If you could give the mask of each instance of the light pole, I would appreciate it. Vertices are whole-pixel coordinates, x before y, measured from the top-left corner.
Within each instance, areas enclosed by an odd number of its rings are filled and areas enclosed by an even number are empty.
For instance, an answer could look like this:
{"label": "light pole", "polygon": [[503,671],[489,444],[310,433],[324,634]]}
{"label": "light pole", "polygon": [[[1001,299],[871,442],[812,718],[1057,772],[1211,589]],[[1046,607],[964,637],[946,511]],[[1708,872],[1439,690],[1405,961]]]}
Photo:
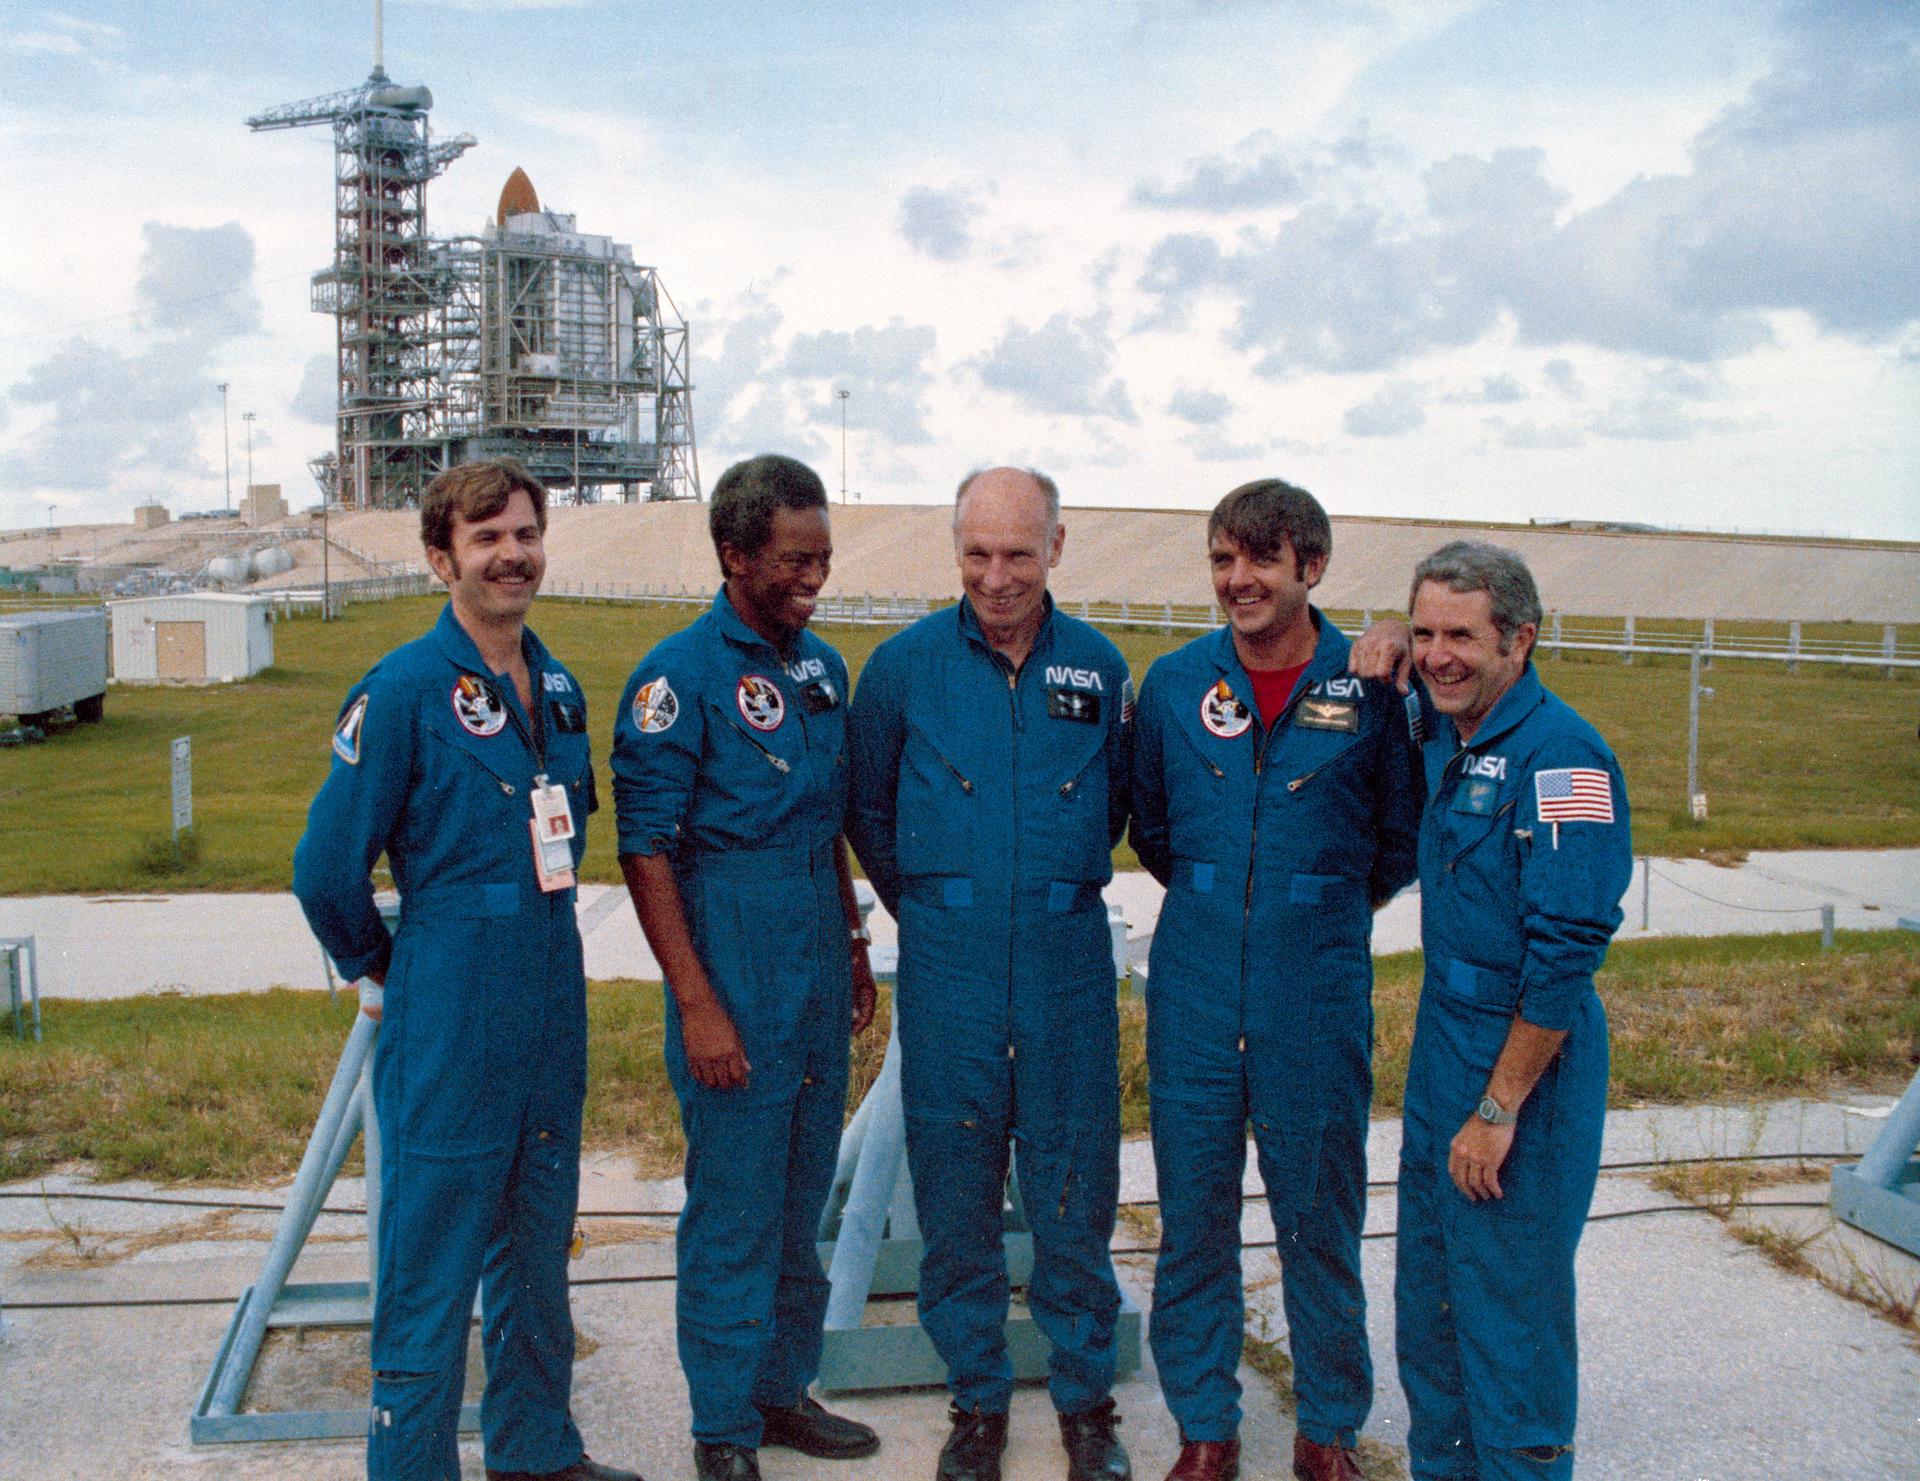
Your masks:
{"label": "light pole", "polygon": [[231,489],[230,424],[228,412],[229,403],[228,399],[229,383],[219,383],[218,388],[222,397],[223,429],[223,458],[224,502],[226,513],[232,513]]}
{"label": "light pole", "polygon": [[840,403],[841,419],[842,466],[841,491],[843,505],[847,503],[847,403],[850,397],[850,391],[841,387],[836,391]]}
{"label": "light pole", "polygon": [[254,478],[252,456],[252,426],[257,414],[251,411],[245,411],[241,417],[246,425],[247,483],[247,497],[252,498]]}

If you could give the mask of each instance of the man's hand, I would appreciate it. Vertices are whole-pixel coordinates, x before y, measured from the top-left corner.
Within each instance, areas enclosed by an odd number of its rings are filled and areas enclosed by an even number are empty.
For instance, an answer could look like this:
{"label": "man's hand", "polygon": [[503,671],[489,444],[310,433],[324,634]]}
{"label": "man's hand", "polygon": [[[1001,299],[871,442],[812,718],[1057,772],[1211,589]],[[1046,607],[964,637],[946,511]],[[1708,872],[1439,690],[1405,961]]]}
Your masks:
{"label": "man's hand", "polygon": [[726,1011],[715,1000],[690,1011],[683,1005],[681,1011],[682,1040],[689,1071],[700,1084],[713,1089],[741,1088],[747,1084],[750,1068],[740,1037]]}
{"label": "man's hand", "polygon": [[876,1009],[877,991],[866,942],[854,942],[851,948],[852,1015],[851,1032],[855,1037],[864,1032],[872,1023]]}
{"label": "man's hand", "polygon": [[1504,1197],[1498,1174],[1512,1147],[1516,1129],[1514,1125],[1496,1126],[1473,1114],[1451,1141],[1448,1163],[1449,1175],[1465,1196],[1476,1201]]}
{"label": "man's hand", "polygon": [[383,993],[386,970],[385,966],[368,970],[364,977],[382,991],[370,995],[361,994],[360,1011],[377,1023],[382,1021],[383,1005]]}
{"label": "man's hand", "polygon": [[1394,615],[1378,618],[1353,644],[1349,658],[1349,671],[1364,679],[1393,682],[1400,693],[1408,693],[1412,666],[1411,633],[1407,623]]}

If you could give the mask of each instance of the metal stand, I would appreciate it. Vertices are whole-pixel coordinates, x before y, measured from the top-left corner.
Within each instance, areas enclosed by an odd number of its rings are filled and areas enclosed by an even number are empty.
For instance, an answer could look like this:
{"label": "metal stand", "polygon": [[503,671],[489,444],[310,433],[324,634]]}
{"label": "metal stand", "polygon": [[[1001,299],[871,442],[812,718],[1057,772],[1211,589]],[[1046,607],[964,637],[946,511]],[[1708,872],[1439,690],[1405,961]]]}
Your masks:
{"label": "metal stand", "polygon": [[[869,1323],[869,1299],[916,1295],[922,1246],[905,1150],[897,1023],[880,1073],[843,1133],[833,1187],[821,1221],[819,1252],[831,1286],[818,1382],[822,1390],[842,1392],[944,1384],[948,1370],[909,1307],[907,1319],[893,1322],[883,1310]],[[1032,1276],[1033,1239],[1020,1196],[1016,1166],[1003,1211],[1003,1239],[1011,1286],[1022,1289]],[[1016,1379],[1045,1378],[1051,1344],[1030,1316],[1010,1316],[1005,1329]],[[1140,1358],[1140,1312],[1123,1291],[1116,1345],[1116,1377],[1136,1371]]]}
{"label": "metal stand", "polygon": [[[190,1438],[194,1444],[343,1438],[366,1433],[370,1409],[241,1411],[267,1330],[273,1328],[370,1326],[378,1264],[380,1140],[372,1105],[369,1069],[379,1024],[364,1013],[358,1013],[268,1250],[261,1273],[238,1302],[190,1420]],[[356,1138],[365,1132],[368,1281],[289,1284],[287,1280]],[[459,1427],[464,1433],[479,1429],[479,1404],[462,1406]]]}
{"label": "metal stand", "polygon": [[1915,1076],[1862,1160],[1856,1165],[1832,1169],[1830,1203],[1836,1217],[1920,1258],[1920,1155],[1920,1071]]}
{"label": "metal stand", "polygon": [[25,1014],[21,991],[24,986],[30,1005],[33,1040],[42,1043],[40,1004],[37,983],[37,951],[34,935],[14,938],[0,938],[0,972],[5,978],[16,1037],[25,1037]]}

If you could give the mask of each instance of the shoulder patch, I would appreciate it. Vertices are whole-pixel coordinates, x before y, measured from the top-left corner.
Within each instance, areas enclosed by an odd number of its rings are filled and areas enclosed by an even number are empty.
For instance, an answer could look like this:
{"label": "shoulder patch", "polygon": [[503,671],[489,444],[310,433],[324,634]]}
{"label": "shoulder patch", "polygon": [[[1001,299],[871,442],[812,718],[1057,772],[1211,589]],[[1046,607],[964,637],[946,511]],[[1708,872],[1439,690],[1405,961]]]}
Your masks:
{"label": "shoulder patch", "polygon": [[672,727],[679,715],[679,701],[664,675],[640,686],[634,696],[631,707],[631,718],[636,728],[644,734],[658,734]]}
{"label": "shoulder patch", "polygon": [[1610,773],[1598,768],[1579,767],[1538,771],[1534,777],[1535,797],[1539,821],[1553,823],[1583,821],[1612,824],[1615,820]]}
{"label": "shoulder patch", "polygon": [[332,737],[332,750],[346,764],[355,765],[359,764],[363,726],[370,696],[363,692],[352,704],[340,720]]}

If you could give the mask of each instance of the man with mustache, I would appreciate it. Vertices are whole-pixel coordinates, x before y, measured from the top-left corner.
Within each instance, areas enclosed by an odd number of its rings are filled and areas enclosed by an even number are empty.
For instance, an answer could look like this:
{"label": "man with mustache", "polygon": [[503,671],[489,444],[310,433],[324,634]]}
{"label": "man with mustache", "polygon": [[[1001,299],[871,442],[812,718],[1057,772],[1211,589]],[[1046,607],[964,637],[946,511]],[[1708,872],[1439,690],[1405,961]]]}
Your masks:
{"label": "man with mustache", "polygon": [[[294,889],[317,936],[346,979],[371,979],[363,1010],[382,1023],[371,1074],[382,1149],[368,1465],[369,1481],[442,1481],[460,1473],[457,1433],[475,1288],[480,1287],[487,1378],[481,1413],[489,1481],[639,1481],[638,1476],[590,1461],[568,1409],[575,1342],[565,1270],[576,1210],[586,1055],[585,987],[573,881],[595,799],[582,690],[524,622],[545,573],[546,490],[517,460],[501,458],[448,470],[428,486],[419,510],[426,558],[451,598],[431,633],[390,653],[350,692],[333,734],[333,767],[315,799],[294,859]],[[375,907],[369,871],[384,852],[402,901],[399,927],[390,938]]]}
{"label": "man with mustache", "polygon": [[815,1243],[837,1156],[847,1088],[849,1037],[871,1023],[876,992],[841,829],[847,796],[846,663],[807,628],[831,565],[826,489],[811,470],[791,458],[766,454],[729,467],[714,489],[709,526],[725,582],[708,613],[652,650],[633,671],[616,717],[613,768],[621,867],[645,934],[667,980],[666,1060],[686,1138],[685,1198],[677,1239],[677,1346],[690,1391],[697,1474],[705,1481],[758,1481],[758,1447],[779,1444],[823,1459],[864,1457],[879,1446],[871,1428],[828,1412],[807,1394],[819,1366],[828,1289]]}

